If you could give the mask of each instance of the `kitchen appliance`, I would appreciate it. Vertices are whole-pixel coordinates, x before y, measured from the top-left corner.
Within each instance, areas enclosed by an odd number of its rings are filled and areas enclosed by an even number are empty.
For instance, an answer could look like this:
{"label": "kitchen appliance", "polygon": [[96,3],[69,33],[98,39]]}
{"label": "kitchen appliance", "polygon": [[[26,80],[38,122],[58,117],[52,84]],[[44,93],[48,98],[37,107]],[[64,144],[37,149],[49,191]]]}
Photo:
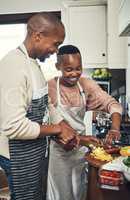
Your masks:
{"label": "kitchen appliance", "polygon": [[96,81],[101,88],[109,94],[110,94],[111,90],[110,84],[110,80],[106,81],[102,80],[96,80]]}
{"label": "kitchen appliance", "polygon": [[109,114],[105,112],[99,111],[98,113],[97,111],[96,118],[96,131],[97,129],[96,134],[96,136],[99,138],[103,138],[105,137],[107,133],[110,128],[111,123],[110,114]]}
{"label": "kitchen appliance", "polygon": [[122,115],[125,116],[126,116],[127,113],[125,112],[129,112],[127,110],[126,97],[126,95],[122,94],[124,95],[120,95],[119,100],[118,100],[121,105],[122,105],[123,111]]}

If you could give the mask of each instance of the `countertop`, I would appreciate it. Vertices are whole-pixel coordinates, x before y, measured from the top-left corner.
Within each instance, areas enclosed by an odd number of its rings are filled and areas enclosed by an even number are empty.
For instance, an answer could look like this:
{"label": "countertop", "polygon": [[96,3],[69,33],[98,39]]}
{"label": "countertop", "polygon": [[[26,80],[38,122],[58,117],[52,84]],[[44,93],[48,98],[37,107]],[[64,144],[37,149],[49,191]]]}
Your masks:
{"label": "countertop", "polygon": [[102,189],[99,187],[98,178],[98,168],[93,166],[90,164],[89,163],[88,172],[88,187],[86,200],[116,200],[114,199],[121,200],[129,200],[130,198],[130,182],[126,182],[121,186],[119,191],[107,189]]}

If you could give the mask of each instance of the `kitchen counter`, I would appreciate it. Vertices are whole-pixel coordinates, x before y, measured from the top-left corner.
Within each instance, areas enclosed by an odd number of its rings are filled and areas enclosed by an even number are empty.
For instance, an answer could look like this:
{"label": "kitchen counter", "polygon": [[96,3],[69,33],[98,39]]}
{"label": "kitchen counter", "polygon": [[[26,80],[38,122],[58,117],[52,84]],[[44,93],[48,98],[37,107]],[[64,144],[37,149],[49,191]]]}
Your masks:
{"label": "kitchen counter", "polygon": [[0,169],[0,200],[10,200],[10,194],[8,186],[8,182],[5,174],[1,168]]}
{"label": "kitchen counter", "polygon": [[118,191],[114,190],[104,189],[99,188],[98,181],[98,168],[94,166],[89,163],[88,170],[88,188],[86,200],[116,200],[114,199],[121,200],[129,200],[130,198],[130,181],[129,183],[127,182],[121,186],[120,190]]}
{"label": "kitchen counter", "polygon": [[0,189],[8,187],[8,182],[5,174],[1,168],[0,169]]}

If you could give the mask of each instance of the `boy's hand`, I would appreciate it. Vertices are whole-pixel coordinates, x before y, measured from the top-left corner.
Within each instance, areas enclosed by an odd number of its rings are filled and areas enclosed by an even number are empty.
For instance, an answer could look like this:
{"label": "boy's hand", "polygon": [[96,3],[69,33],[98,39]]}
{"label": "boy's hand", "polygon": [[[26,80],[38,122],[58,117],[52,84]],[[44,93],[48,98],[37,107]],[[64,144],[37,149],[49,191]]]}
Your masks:
{"label": "boy's hand", "polygon": [[89,136],[91,135],[85,136],[80,136],[82,135],[79,136],[80,140],[80,145],[85,146],[89,145],[90,144],[94,144],[92,145],[97,146],[101,144],[100,140],[94,136]]}
{"label": "boy's hand", "polygon": [[112,144],[113,141],[118,141],[119,140],[121,136],[120,131],[116,130],[112,130],[110,129],[107,134],[105,139],[105,143]]}

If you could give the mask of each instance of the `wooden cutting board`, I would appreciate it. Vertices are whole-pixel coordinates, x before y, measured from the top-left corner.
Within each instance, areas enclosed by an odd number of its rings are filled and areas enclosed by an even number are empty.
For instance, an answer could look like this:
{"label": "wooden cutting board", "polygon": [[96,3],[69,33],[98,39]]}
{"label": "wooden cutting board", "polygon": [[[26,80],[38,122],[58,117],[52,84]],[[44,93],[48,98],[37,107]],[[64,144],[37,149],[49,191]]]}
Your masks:
{"label": "wooden cutting board", "polygon": [[108,163],[108,161],[103,161],[96,159],[89,154],[86,154],[85,156],[85,160],[91,165],[94,167],[99,168],[104,164]]}

